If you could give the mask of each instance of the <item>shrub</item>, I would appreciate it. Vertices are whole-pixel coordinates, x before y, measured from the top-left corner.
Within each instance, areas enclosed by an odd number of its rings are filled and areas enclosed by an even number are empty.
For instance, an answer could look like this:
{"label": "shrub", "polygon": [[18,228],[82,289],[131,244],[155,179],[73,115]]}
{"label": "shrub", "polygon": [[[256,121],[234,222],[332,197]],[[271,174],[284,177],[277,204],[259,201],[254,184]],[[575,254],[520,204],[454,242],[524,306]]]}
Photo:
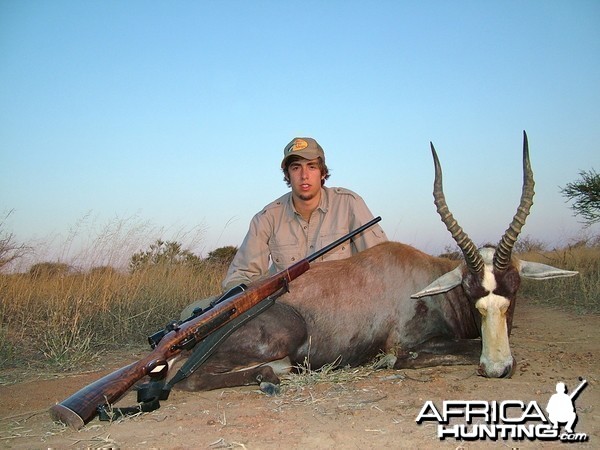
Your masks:
{"label": "shrub", "polygon": [[210,252],[205,260],[207,263],[211,264],[224,265],[229,266],[234,258],[237,252],[238,248],[234,246],[224,246],[216,249]]}
{"label": "shrub", "polygon": [[152,266],[160,266],[164,268],[168,268],[179,265],[191,267],[199,267],[202,263],[201,259],[190,251],[182,249],[182,245],[178,242],[157,240],[154,244],[151,244],[148,250],[135,253],[131,258],[129,266],[130,272],[134,272]]}
{"label": "shrub", "polygon": [[55,262],[43,262],[32,265],[29,271],[30,276],[34,278],[49,277],[61,277],[66,275],[73,271],[72,267],[65,263]]}

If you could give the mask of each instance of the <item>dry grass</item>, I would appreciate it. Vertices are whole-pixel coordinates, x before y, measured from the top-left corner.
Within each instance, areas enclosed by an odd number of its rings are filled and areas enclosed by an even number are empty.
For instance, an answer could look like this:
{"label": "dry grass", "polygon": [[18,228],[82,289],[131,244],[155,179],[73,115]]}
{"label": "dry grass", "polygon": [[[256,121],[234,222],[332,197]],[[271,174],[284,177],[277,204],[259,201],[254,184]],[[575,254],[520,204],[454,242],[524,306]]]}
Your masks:
{"label": "dry grass", "polygon": [[[219,293],[225,267],[205,265],[198,267],[153,267],[130,274],[102,267],[76,273],[0,274],[0,368],[13,367],[44,367],[50,370],[66,371],[76,368],[80,371],[101,352],[131,346],[146,347],[147,336],[161,329],[170,321],[179,317],[180,311],[192,301]],[[582,313],[599,313],[600,285],[600,246],[573,247],[547,252],[539,252],[519,255],[523,258],[581,272],[575,277],[539,282],[524,280],[521,295],[533,302],[569,309]],[[303,381],[309,384],[327,373],[327,369],[317,373],[306,370]]]}
{"label": "dry grass", "polygon": [[36,366],[41,363],[65,370],[69,370],[93,359],[101,351],[132,345],[145,345],[147,336],[164,327],[167,322],[179,317],[180,311],[192,301],[219,292],[221,279],[224,275],[222,267],[206,267],[194,270],[186,267],[177,267],[169,270],[150,268],[130,275],[113,271],[94,271],[56,276],[32,276],[28,274],[0,275],[0,296],[3,300],[0,309],[0,368],[24,364]]}
{"label": "dry grass", "polygon": [[545,252],[525,253],[518,256],[526,260],[539,262],[568,270],[578,271],[579,275],[567,278],[560,278],[542,281],[523,280],[520,296],[529,298],[534,303],[572,310],[579,313],[600,313],[600,245],[588,246],[581,245]]}

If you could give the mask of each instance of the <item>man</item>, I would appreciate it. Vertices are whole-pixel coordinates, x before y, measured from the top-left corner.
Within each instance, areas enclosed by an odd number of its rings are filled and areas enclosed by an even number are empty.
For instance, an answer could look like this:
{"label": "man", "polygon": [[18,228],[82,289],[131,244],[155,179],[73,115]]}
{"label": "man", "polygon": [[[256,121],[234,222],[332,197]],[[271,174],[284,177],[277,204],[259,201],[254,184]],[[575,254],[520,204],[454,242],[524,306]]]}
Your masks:
{"label": "man", "polygon": [[[283,160],[281,164],[285,180],[291,191],[268,205],[252,219],[248,232],[231,265],[222,286],[226,289],[241,283],[249,283],[269,273],[273,273],[286,268],[374,218],[361,197],[349,190],[341,188],[328,188],[323,185],[329,177],[329,171],[325,163],[325,155],[320,145],[313,138],[295,138],[285,147]],[[376,225],[322,258],[326,260],[343,259],[388,239],[380,226]]]}
{"label": "man", "polygon": [[[329,177],[329,171],[325,163],[324,151],[315,139],[307,138],[294,138],[284,149],[284,157],[281,164],[285,180],[291,191],[269,204],[253,217],[247,235],[232,261],[222,285],[225,291],[241,283],[247,284],[284,269],[371,220],[373,216],[361,197],[352,191],[342,188],[328,188],[323,185]],[[387,240],[386,235],[379,225],[374,225],[348,242],[323,256],[321,260],[343,259]],[[201,301],[188,306],[182,313],[182,319],[189,317],[194,308],[205,303]]]}

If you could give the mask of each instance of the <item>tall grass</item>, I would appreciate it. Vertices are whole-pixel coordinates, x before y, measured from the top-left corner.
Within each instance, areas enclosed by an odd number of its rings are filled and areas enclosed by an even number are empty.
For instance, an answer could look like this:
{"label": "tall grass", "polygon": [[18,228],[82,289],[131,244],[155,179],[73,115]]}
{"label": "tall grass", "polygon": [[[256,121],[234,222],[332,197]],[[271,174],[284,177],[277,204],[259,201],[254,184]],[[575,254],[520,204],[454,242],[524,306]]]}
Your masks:
{"label": "tall grass", "polygon": [[[197,267],[181,266],[152,266],[130,274],[103,266],[76,272],[33,271],[29,273],[0,274],[0,368],[29,366],[69,370],[82,367],[102,352],[130,346],[145,347],[147,336],[163,328],[169,321],[179,318],[180,311],[191,302],[220,292],[220,283],[225,274],[226,266],[217,264],[203,264]],[[520,296],[527,297],[532,302],[570,309],[580,313],[600,313],[600,245],[573,247],[547,252],[538,251],[520,255],[523,259],[536,261],[579,272],[576,277],[541,281],[523,280]]]}
{"label": "tall grass", "polygon": [[528,298],[534,303],[558,307],[571,310],[580,313],[600,313],[600,245],[589,246],[580,245],[578,246],[568,246],[564,248],[546,252],[532,252],[519,255],[522,259],[539,262],[568,270],[579,271],[577,276],[566,278],[559,278],[541,281],[523,280],[520,295]]}
{"label": "tall grass", "polygon": [[129,275],[112,270],[94,271],[63,275],[34,276],[30,274],[0,275],[0,296],[3,300],[0,312],[0,339],[0,366],[11,366],[25,363],[34,365],[40,361],[67,370],[78,366],[103,350],[121,348],[125,346],[145,344],[147,336],[164,327],[169,321],[179,318],[180,311],[194,300],[218,293],[225,268],[221,266],[207,266],[195,269],[184,267],[152,267]]}

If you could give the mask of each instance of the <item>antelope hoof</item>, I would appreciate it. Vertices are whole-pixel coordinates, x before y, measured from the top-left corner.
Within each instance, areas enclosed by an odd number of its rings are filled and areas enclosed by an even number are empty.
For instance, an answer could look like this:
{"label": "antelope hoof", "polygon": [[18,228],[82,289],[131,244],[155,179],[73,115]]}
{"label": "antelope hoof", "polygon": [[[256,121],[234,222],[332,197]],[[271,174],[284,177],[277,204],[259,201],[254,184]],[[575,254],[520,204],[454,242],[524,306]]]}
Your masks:
{"label": "antelope hoof", "polygon": [[269,382],[260,382],[260,383],[259,387],[262,392],[269,396],[273,396],[281,394],[280,393],[280,386],[277,385]]}

